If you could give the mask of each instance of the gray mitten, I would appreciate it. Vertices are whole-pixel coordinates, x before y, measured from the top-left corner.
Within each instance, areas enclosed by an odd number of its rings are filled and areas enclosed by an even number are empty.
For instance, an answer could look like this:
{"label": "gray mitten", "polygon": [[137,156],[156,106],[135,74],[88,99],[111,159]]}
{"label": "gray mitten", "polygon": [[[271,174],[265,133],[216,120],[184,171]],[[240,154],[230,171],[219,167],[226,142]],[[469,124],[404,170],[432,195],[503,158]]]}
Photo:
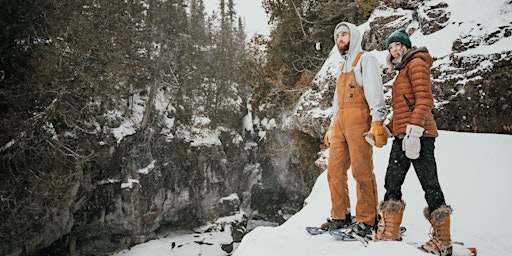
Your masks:
{"label": "gray mitten", "polygon": [[402,148],[405,152],[406,156],[410,159],[417,159],[419,156],[421,148],[420,139],[421,135],[422,136],[425,129],[422,127],[410,124],[408,124],[406,128],[406,134],[402,142]]}

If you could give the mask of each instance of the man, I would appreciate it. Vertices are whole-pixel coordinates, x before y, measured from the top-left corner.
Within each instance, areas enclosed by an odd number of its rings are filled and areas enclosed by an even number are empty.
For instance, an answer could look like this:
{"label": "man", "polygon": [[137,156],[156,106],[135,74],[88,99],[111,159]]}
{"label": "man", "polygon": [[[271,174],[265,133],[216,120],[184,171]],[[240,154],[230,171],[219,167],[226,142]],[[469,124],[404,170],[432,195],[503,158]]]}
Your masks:
{"label": "man", "polygon": [[[331,211],[331,219],[320,227],[326,230],[332,231],[338,229],[351,227],[363,236],[369,234],[376,221],[378,196],[375,176],[373,171],[372,146],[383,147],[387,142],[387,134],[382,124],[387,113],[383,93],[379,65],[377,60],[373,55],[362,50],[361,42],[362,38],[358,29],[353,23],[341,22],[336,27],[334,33],[334,40],[342,59],[339,70],[333,103],[333,113],[330,126],[324,137],[324,142],[330,149],[328,163],[328,182],[330,190],[332,206]],[[351,216],[347,172],[350,167],[357,186],[356,223],[353,223]]]}

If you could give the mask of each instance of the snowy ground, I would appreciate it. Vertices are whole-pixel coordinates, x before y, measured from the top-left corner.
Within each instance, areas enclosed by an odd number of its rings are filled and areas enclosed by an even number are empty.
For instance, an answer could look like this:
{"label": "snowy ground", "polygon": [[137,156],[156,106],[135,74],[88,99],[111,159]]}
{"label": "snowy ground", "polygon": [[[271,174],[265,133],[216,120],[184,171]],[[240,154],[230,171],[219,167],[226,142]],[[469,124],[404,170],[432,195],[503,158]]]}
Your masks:
{"label": "snowy ground", "polygon": [[[512,205],[508,196],[512,195],[512,156],[509,151],[512,144],[512,136],[507,135],[461,133],[441,131],[436,143],[436,156],[439,172],[439,178],[447,201],[454,209],[452,217],[452,237],[454,241],[461,241],[472,247],[478,247],[478,256],[505,255],[512,255],[512,234],[508,231],[512,230],[512,223],[508,218],[512,209]],[[374,255],[428,255],[407,244],[407,242],[425,242],[428,238],[429,225],[421,212],[426,205],[420,185],[412,168],[407,177],[403,188],[404,198],[407,204],[402,224],[408,229],[404,236],[404,242],[383,242],[371,243],[366,249],[358,242],[341,242],[328,234],[315,236],[308,235],[303,227],[318,225],[329,217],[330,205],[329,193],[325,172],[319,177],[303,209],[279,227],[258,227],[245,236],[235,252],[234,256],[281,256],[286,255],[303,256],[322,255],[339,255],[341,251],[346,256],[355,255],[359,256]],[[205,234],[186,234],[171,236],[136,246],[128,250],[115,255],[119,256],[164,256],[193,255],[214,256],[227,255],[218,244],[231,241],[228,231]],[[389,152],[391,147],[390,143],[383,148],[374,150],[374,161],[380,199],[384,192],[383,183]],[[352,205],[355,206],[355,182],[349,178]]]}
{"label": "snowy ground", "polygon": [[[440,181],[447,201],[454,209],[452,217],[452,240],[464,242],[468,246],[477,247],[479,256],[496,255],[512,255],[512,236],[510,232],[512,225],[508,218],[512,209],[512,205],[508,197],[512,194],[510,183],[512,176],[512,156],[509,148],[512,144],[512,136],[506,135],[474,134],[441,131],[440,136],[436,142],[436,154]],[[407,244],[407,242],[423,242],[428,240],[429,225],[421,212],[426,205],[419,182],[411,168],[403,187],[404,200],[407,204],[402,224],[408,229],[404,236],[404,242],[383,242],[371,243],[366,249],[358,242],[341,242],[328,234],[315,236],[308,235],[304,230],[304,226],[319,225],[328,217],[330,208],[329,193],[325,171],[318,179],[316,184],[306,202],[305,207],[281,226],[273,228],[261,227],[257,228],[245,236],[234,255],[238,256],[305,255],[337,255],[342,251],[344,256],[355,255],[361,256],[370,255],[428,255]],[[380,200],[384,192],[383,183],[388,156],[391,147],[388,145],[382,149],[375,149],[374,154],[375,172],[377,177]],[[350,179],[351,195],[355,195],[353,179]],[[355,196],[351,196],[351,201],[355,206]]]}

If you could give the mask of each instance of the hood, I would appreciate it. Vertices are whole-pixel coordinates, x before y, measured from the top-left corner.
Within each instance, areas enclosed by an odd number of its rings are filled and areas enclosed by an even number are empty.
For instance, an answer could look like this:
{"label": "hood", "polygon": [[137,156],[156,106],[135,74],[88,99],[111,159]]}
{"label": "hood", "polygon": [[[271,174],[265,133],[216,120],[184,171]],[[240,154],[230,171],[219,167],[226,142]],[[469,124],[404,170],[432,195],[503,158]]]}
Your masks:
{"label": "hood", "polygon": [[361,43],[362,39],[359,29],[353,24],[346,22],[340,22],[336,27],[334,30],[333,35],[336,47],[337,50],[338,48],[335,31],[341,26],[344,25],[348,27],[350,32],[350,38],[351,36],[348,52],[345,54],[338,50],[338,51],[342,57],[347,58],[348,63],[351,63],[352,59],[353,61],[357,55],[362,49]]}
{"label": "hood", "polygon": [[425,47],[412,47],[411,49],[404,54],[403,59],[400,65],[399,69],[403,68],[406,65],[413,59],[416,58],[420,58],[424,60],[430,68],[432,67],[433,63],[433,59],[431,55],[429,53],[427,48]]}

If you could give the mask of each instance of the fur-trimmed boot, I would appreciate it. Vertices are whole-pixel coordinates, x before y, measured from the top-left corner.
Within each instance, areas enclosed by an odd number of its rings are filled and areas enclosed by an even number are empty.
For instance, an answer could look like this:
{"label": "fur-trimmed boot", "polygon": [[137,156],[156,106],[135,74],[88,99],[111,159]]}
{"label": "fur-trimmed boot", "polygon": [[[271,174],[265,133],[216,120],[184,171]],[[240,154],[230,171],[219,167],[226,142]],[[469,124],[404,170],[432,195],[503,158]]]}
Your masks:
{"label": "fur-trimmed boot", "polygon": [[442,256],[452,256],[452,243],[450,229],[450,216],[453,210],[452,210],[451,206],[444,205],[439,208],[435,210],[430,214],[428,207],[424,209],[424,214],[427,219],[432,225],[430,235],[431,239],[424,244],[421,248],[425,251],[434,254]]}
{"label": "fur-trimmed boot", "polygon": [[378,219],[377,230],[374,235],[374,241],[383,240],[391,240],[400,241],[402,240],[400,231],[400,227],[402,220],[404,210],[406,203],[402,200],[389,200],[383,201],[379,204],[379,212]]}

